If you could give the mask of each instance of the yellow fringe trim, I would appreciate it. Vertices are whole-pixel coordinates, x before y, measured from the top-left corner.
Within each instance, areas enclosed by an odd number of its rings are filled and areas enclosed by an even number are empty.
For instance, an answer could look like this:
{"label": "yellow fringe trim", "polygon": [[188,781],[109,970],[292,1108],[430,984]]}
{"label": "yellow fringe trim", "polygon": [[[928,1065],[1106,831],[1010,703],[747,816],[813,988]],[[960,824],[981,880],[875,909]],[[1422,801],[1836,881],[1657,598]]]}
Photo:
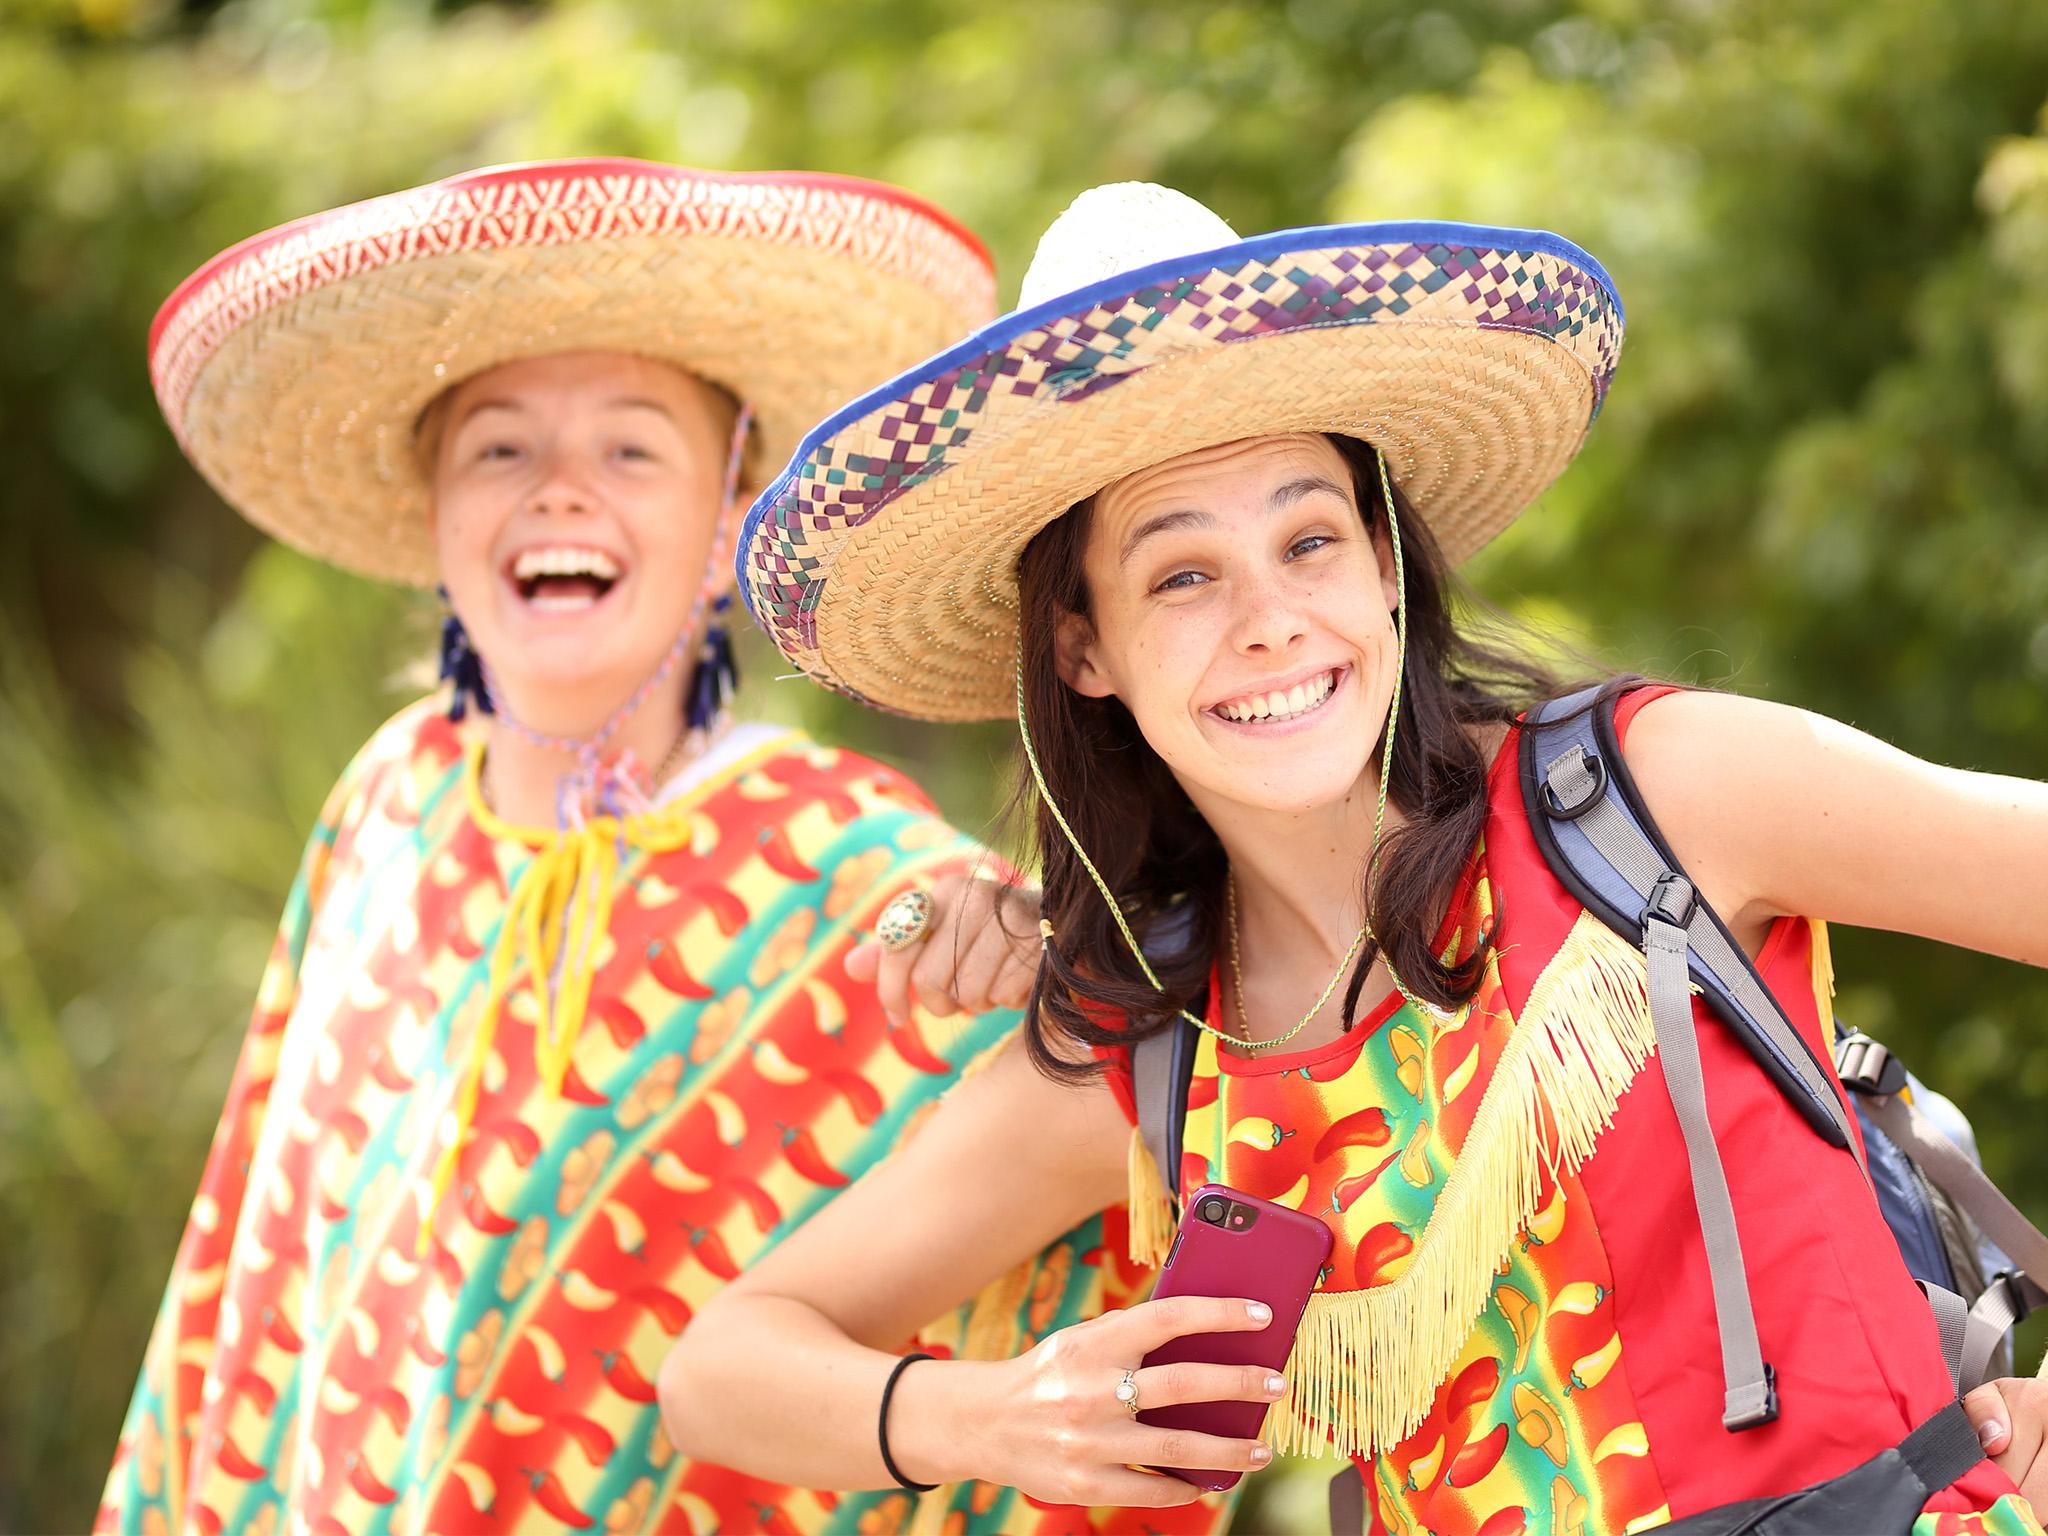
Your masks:
{"label": "yellow fringe trim", "polygon": [[1140,1132],[1135,1126],[1130,1137],[1127,1166],[1129,1209],[1129,1255],[1133,1263],[1155,1268],[1165,1265],[1178,1225],[1173,1205],[1161,1173]]}
{"label": "yellow fringe trim", "polygon": [[1311,1296],[1288,1369],[1290,1392],[1268,1419],[1268,1439],[1281,1454],[1358,1456],[1393,1448],[1419,1426],[1492,1295],[1499,1268],[1555,1178],[1580,1167],[1611,1120],[1615,1105],[1655,1049],[1643,954],[1593,915],[1583,912],[1529,995],[1485,1091],[1471,1128],[1406,1271],[1395,1281],[1371,1290]]}

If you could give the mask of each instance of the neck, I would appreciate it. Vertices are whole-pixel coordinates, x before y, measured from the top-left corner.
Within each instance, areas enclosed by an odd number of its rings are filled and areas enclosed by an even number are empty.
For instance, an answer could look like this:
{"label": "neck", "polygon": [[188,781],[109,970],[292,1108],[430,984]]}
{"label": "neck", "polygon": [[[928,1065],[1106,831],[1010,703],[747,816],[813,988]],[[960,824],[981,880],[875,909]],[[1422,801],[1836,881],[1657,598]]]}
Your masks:
{"label": "neck", "polygon": [[[1366,917],[1365,872],[1373,850],[1379,767],[1374,763],[1341,801],[1300,812],[1199,806],[1222,842],[1236,883],[1239,920],[1248,973],[1259,955],[1262,968],[1275,965],[1303,975],[1333,969],[1350,949]],[[1390,800],[1384,833],[1391,833],[1403,819]]]}
{"label": "neck", "polygon": [[[501,818],[520,825],[554,826],[560,780],[580,767],[575,753],[537,744],[497,717],[489,717],[485,766],[486,799]],[[651,775],[662,765],[684,729],[684,678],[677,677],[671,686],[656,688],[621,724],[602,749],[606,760],[630,751],[643,774]],[[596,724],[578,734],[593,733],[609,715],[609,710]]]}

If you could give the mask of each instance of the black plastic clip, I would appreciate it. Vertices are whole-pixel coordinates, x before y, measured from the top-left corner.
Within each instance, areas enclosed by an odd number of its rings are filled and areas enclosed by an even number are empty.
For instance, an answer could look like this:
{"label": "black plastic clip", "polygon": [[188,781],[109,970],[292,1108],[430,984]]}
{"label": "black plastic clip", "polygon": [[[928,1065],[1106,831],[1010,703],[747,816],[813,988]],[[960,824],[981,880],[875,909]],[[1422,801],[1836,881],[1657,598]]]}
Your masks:
{"label": "black plastic clip", "polygon": [[1738,1432],[1774,1422],[1779,1417],[1780,1407],[1774,1367],[1766,1361],[1763,1366],[1765,1393],[1761,1402],[1738,1410],[1724,1404],[1723,1427],[1731,1432]]}
{"label": "black plastic clip", "polygon": [[1907,1082],[1907,1070],[1903,1062],[1878,1040],[1859,1031],[1853,1031],[1836,1042],[1835,1057],[1837,1073],[1844,1085],[1856,1092],[1871,1096],[1887,1096],[1897,1093]]}
{"label": "black plastic clip", "polygon": [[1668,870],[1658,877],[1649,895],[1641,916],[1645,929],[1651,921],[1662,921],[1682,930],[1687,929],[1698,907],[1697,893],[1691,882],[1683,874]]}
{"label": "black plastic clip", "polygon": [[1547,812],[1553,820],[1573,821],[1586,814],[1604,798],[1608,785],[1608,770],[1599,754],[1585,752],[1580,749],[1586,769],[1592,776],[1592,782],[1583,798],[1568,806],[1561,803],[1547,774],[1542,785],[1542,795]]}

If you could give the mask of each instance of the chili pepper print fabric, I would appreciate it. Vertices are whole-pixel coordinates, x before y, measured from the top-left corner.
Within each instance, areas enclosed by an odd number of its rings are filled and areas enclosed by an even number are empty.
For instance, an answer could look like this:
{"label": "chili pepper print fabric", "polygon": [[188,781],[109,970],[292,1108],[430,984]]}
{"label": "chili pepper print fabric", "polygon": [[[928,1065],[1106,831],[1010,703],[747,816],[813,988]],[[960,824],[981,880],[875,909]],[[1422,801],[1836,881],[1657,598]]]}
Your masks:
{"label": "chili pepper print fabric", "polygon": [[[1015,1016],[890,1026],[841,964],[888,898],[977,857],[903,777],[857,757],[786,735],[660,808],[689,829],[662,852],[625,847],[586,1013],[558,1096],[535,1073],[535,1005],[523,978],[511,987],[446,1196],[433,1195],[474,1021],[509,894],[537,842],[495,822],[480,803],[462,738],[429,700],[380,731],[338,784],[307,847],[156,1323],[95,1528],[104,1532],[303,1532],[323,1536],[472,1531],[883,1533],[926,1523],[906,1494],[797,1491],[680,1458],[662,1433],[653,1382],[672,1340],[711,1295],[879,1159],[973,1059],[1001,1043]],[[1012,1345],[1141,1294],[1149,1278],[1124,1262],[1120,1211],[1073,1232],[980,1308],[981,1333]],[[1146,1513],[1039,1508],[1003,1489],[935,1493],[931,1528],[958,1533],[1222,1529],[1227,1504]],[[934,1331],[940,1351],[967,1342],[966,1320]]]}
{"label": "chili pepper print fabric", "polygon": [[[1630,1373],[1608,1253],[1579,1176],[1555,1165],[1543,1173],[1534,1210],[1496,1262],[1497,1247],[1473,1240],[1469,1260],[1493,1267],[1479,1317],[1437,1317],[1422,1297],[1396,1351],[1415,1340],[1418,1372],[1426,1368],[1427,1338],[1440,1324],[1463,1332],[1446,1371],[1415,1378],[1434,1393],[1413,1430],[1360,1456],[1371,1532],[1394,1536],[1597,1536],[1651,1529],[1672,1519]],[[1400,1282],[1427,1242],[1458,1244],[1462,1205],[1451,1193],[1463,1159],[1476,1169],[1497,1126],[1481,1109],[1497,1073],[1517,1070],[1507,1048],[1518,1026],[1491,961],[1471,1005],[1451,1014],[1391,997],[1344,1037],[1322,1048],[1256,1058],[1220,1053],[1206,1035],[1197,1055],[1184,1143],[1183,1189],[1211,1180],[1321,1216],[1338,1239],[1310,1313]],[[1289,1374],[1328,1371],[1339,1422],[1366,1418],[1365,1399],[1396,1373],[1366,1379],[1362,1338],[1322,1361],[1305,1359],[1299,1344]],[[2016,1496],[1976,1513],[1924,1513],[1915,1536],[2020,1536],[2040,1530]],[[1482,849],[1476,853],[1447,927],[1452,945],[1492,931],[1495,900]]]}

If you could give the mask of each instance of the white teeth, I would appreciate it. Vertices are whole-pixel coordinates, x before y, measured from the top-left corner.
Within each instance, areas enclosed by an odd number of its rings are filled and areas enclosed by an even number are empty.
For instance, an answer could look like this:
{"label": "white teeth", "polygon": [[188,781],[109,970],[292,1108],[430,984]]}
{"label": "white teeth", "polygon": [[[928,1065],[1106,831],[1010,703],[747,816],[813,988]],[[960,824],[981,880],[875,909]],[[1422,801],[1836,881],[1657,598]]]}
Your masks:
{"label": "white teeth", "polygon": [[617,580],[621,572],[617,562],[602,550],[571,546],[551,546],[522,551],[516,558],[513,570],[514,579],[523,581],[545,576],[573,576],[586,575],[609,581]]}
{"label": "white teeth", "polygon": [[1283,720],[1302,714],[1320,705],[1333,689],[1338,674],[1333,670],[1287,690],[1245,696],[1217,707],[1217,712],[1229,719],[1241,722],[1264,719]]}

